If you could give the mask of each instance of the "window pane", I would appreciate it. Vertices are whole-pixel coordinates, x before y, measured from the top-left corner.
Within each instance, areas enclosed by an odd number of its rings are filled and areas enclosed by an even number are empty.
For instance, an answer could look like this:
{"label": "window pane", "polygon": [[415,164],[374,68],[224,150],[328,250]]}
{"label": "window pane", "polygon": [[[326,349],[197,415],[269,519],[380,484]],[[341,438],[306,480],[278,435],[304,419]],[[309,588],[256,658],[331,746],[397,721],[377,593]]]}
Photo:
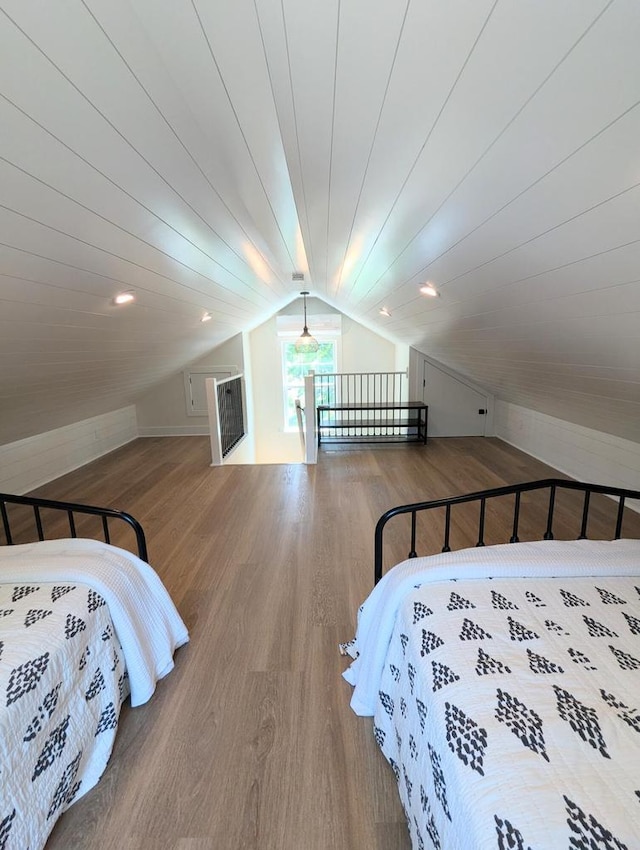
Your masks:
{"label": "window pane", "polygon": [[297,418],[295,408],[295,400],[300,398],[300,404],[304,407],[304,387],[293,387],[288,389],[287,390],[285,396],[285,408],[286,412],[285,417],[285,428],[293,429],[297,429]]}
{"label": "window pane", "polygon": [[297,353],[294,342],[282,342],[285,429],[290,430],[297,428],[297,420],[295,412],[295,399],[299,398],[304,408],[304,377],[312,370],[316,373],[326,374],[335,372],[337,368],[336,359],[336,344],[334,339],[320,342],[318,351],[310,353]]}
{"label": "window pane", "polygon": [[303,383],[304,377],[307,372],[307,367],[300,364],[287,364],[286,370],[286,380],[287,384],[296,383]]}

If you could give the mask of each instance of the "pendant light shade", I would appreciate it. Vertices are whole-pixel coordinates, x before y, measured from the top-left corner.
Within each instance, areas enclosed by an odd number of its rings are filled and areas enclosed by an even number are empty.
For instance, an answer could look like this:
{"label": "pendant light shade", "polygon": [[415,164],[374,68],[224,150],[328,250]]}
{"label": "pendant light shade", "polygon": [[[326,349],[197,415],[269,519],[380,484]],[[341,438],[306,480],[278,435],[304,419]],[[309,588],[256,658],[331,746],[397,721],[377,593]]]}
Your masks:
{"label": "pendant light shade", "polygon": [[304,324],[302,333],[295,343],[296,352],[301,353],[313,353],[317,352],[319,348],[319,344],[315,338],[310,333],[307,326],[306,301],[306,296],[309,294],[307,290],[300,293],[303,297],[304,311]]}

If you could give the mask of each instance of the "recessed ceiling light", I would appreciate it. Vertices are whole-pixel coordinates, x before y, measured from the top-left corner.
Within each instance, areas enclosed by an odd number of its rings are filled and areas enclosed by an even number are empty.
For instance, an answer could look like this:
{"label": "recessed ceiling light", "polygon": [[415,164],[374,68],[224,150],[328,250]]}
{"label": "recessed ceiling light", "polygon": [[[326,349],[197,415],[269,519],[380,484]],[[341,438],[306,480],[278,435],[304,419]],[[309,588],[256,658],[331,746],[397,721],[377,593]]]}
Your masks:
{"label": "recessed ceiling light", "polygon": [[201,318],[201,322],[206,322],[210,321],[213,317],[212,316],[209,312],[205,312],[202,316]]}
{"label": "recessed ceiling light", "polygon": [[135,296],[133,292],[129,291],[127,292],[123,292],[116,295],[114,299],[114,303],[118,305],[122,305],[133,302],[135,300]]}
{"label": "recessed ceiling light", "polygon": [[420,287],[420,292],[426,296],[435,297],[439,297],[440,294],[432,283],[427,283]]}
{"label": "recessed ceiling light", "polygon": [[391,313],[387,307],[381,307],[379,311],[379,315],[386,317],[391,317]]}

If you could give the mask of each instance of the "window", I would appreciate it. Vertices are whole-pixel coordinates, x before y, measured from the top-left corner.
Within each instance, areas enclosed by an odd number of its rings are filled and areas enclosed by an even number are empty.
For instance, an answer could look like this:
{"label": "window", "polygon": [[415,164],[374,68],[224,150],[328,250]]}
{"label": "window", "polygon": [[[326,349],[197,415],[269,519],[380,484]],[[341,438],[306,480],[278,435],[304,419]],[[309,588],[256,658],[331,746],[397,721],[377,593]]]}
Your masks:
{"label": "window", "polygon": [[282,342],[284,409],[285,431],[297,430],[297,422],[295,408],[295,400],[300,398],[300,402],[304,407],[304,379],[311,369],[317,374],[322,373],[333,373],[337,371],[337,340],[325,339],[319,341],[319,349],[316,353],[302,354],[295,351],[295,340]]}

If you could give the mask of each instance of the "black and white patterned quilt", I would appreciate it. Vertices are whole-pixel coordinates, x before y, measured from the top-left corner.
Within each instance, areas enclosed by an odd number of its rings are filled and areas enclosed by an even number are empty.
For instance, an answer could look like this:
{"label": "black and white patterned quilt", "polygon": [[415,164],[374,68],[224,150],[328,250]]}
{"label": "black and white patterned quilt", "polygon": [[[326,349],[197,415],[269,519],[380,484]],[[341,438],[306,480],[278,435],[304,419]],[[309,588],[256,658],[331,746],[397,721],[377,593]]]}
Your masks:
{"label": "black and white patterned quilt", "polygon": [[98,781],[111,753],[122,698],[129,693],[132,707],[143,704],[153,695],[157,682],[173,669],[175,649],[188,641],[188,631],[161,580],[151,566],[130,553],[96,540],[70,539],[0,547],[0,850],[41,850],[58,816]]}
{"label": "black and white patterned quilt", "polygon": [[104,598],[89,586],[78,583],[47,584],[39,583],[0,585],[0,830],[0,850],[36,850],[43,846],[58,816],[97,782],[105,768],[112,749],[122,699],[128,694],[128,683],[121,650]]}
{"label": "black and white patterned quilt", "polygon": [[[588,547],[569,548],[573,559],[564,574],[560,555],[568,544],[544,544],[545,576],[508,575],[519,570],[501,567],[494,578],[454,578],[462,573],[453,564],[449,578],[438,569],[433,582],[413,567],[410,590],[398,600],[380,671],[375,674],[375,737],[395,772],[414,847],[455,850],[636,850],[640,847],[640,545],[625,542],[614,551],[623,554],[624,567],[589,563]],[[377,652],[361,635],[352,651]]]}

